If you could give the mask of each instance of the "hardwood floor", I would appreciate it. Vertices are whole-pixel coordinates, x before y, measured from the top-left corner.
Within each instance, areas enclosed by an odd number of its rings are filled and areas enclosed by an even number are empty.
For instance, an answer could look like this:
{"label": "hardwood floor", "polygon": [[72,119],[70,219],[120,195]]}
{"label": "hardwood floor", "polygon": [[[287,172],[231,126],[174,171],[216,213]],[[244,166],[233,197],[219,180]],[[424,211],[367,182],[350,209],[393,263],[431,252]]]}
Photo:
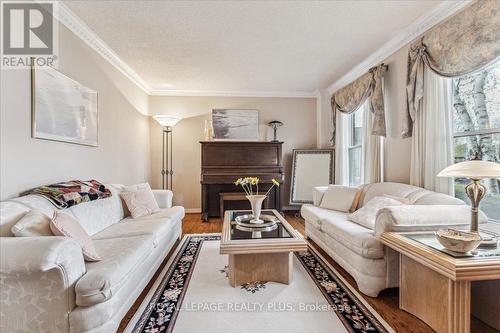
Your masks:
{"label": "hardwood floor", "polygon": [[[396,332],[407,333],[423,333],[434,332],[430,327],[420,320],[412,315],[404,311],[399,309],[399,297],[397,288],[383,290],[377,298],[368,297],[363,295],[365,300],[373,307]],[[183,235],[197,233],[220,233],[222,230],[222,224],[220,219],[211,219],[207,222],[201,222],[201,218],[200,214],[187,214],[183,221]],[[134,314],[171,255],[170,253],[143,292],[124,318],[121,323],[118,332],[122,332],[131,318]],[[353,278],[322,250],[310,240],[310,242],[347,281],[358,290],[357,286]],[[500,332],[490,327],[473,317],[471,321],[471,332],[478,333],[498,333]],[[291,214],[287,214],[286,218],[289,223],[302,234],[305,234],[305,229],[304,220]]]}

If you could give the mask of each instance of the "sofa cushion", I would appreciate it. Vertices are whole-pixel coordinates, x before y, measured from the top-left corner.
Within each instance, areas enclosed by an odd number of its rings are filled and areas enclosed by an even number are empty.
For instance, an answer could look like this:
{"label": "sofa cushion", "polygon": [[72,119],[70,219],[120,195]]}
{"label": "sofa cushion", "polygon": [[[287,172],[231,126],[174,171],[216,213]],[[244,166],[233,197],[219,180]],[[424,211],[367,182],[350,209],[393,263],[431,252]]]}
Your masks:
{"label": "sofa cushion", "polygon": [[157,247],[166,234],[171,230],[175,223],[179,223],[184,216],[184,208],[177,206],[166,209],[162,209],[158,212],[149,216],[135,219],[128,217],[118,223],[111,226],[91,237],[95,240],[115,238],[131,237],[141,235],[150,235],[154,247]]}
{"label": "sofa cushion", "polygon": [[410,201],[415,205],[465,205],[465,202],[457,198],[442,193],[438,193],[430,191],[423,191],[419,192],[412,193],[409,197]]}
{"label": "sofa cushion", "polygon": [[319,229],[321,225],[321,220],[328,218],[333,218],[346,219],[348,214],[344,212],[336,211],[323,208],[307,204],[304,204],[301,209],[301,215],[307,222],[311,224],[315,227]]}
{"label": "sofa cushion", "polygon": [[411,202],[416,201],[414,196],[418,193],[428,192],[427,190],[411,185],[399,183],[387,182],[383,182],[381,183],[375,183],[369,184],[364,187],[364,193],[361,202],[361,206],[365,205],[368,202],[373,198],[377,196],[389,195],[402,198],[409,198]]}
{"label": "sofa cushion", "polygon": [[54,212],[58,209],[51,204],[49,200],[41,196],[35,195],[27,195],[7,200],[8,201],[16,202],[30,209],[36,209],[42,212],[46,215],[50,217],[52,216]]}
{"label": "sofa cushion", "polygon": [[121,290],[121,288],[147,258],[153,250],[153,243],[151,239],[151,235],[144,235],[131,237],[94,240],[95,246],[103,259],[99,262],[89,263],[86,264],[87,273],[80,278],[75,287],[76,299],[76,304],[80,306],[89,306],[104,302],[112,297],[119,292],[128,292],[128,290]]}
{"label": "sofa cushion", "polygon": [[352,205],[358,189],[356,187],[352,187],[337,185],[329,185],[329,186],[323,197],[321,201],[320,207],[343,212],[348,212]]}
{"label": "sofa cushion", "polygon": [[14,236],[11,230],[14,225],[28,212],[29,212],[30,208],[24,205],[10,200],[0,202],[0,237],[10,237]]}
{"label": "sofa cushion", "polygon": [[[377,236],[385,232],[403,232],[426,231],[433,231],[445,228],[468,228],[470,225],[470,206],[464,205],[403,205],[399,206],[393,206],[384,208],[379,211],[375,227],[375,233]],[[481,210],[479,213],[479,223],[484,223],[488,222],[488,218]]]}
{"label": "sofa cushion", "polygon": [[318,187],[313,187],[312,194],[313,203],[311,203],[315,206],[320,206],[321,202],[325,192],[328,190],[328,186],[316,186]]}
{"label": "sofa cushion", "polygon": [[384,254],[383,244],[375,237],[373,231],[362,226],[347,220],[347,216],[341,218],[339,217],[335,218],[327,218],[322,221],[320,230],[332,238],[343,244],[354,252],[366,258],[374,259],[383,258]]}
{"label": "sofa cushion", "polygon": [[118,190],[111,186],[106,185],[111,192],[112,196],[108,198],[82,203],[63,210],[63,212],[73,216],[77,219],[87,233],[91,236],[118,222],[124,218],[124,211]]}
{"label": "sofa cushion", "polygon": [[45,214],[38,210],[31,210],[24,215],[11,229],[11,232],[17,237],[24,237],[47,236],[52,236],[53,234],[50,228],[50,223],[51,219]]}
{"label": "sofa cushion", "polygon": [[372,199],[361,208],[355,212],[347,216],[349,220],[356,223],[369,229],[374,230],[375,226],[375,221],[379,210],[385,207],[392,206],[398,206],[403,204],[401,201],[391,198],[384,196],[377,196]]}

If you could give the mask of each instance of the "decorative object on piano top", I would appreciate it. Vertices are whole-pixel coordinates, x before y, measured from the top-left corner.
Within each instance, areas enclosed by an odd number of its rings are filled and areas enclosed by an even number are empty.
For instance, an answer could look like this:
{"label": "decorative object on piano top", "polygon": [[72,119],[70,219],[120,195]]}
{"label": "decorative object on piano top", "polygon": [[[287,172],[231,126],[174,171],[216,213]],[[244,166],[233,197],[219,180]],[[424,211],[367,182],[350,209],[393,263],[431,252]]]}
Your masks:
{"label": "decorative object on piano top", "polygon": [[[261,224],[265,221],[260,218],[262,206],[263,201],[267,198],[267,196],[274,186],[278,186],[280,185],[278,181],[272,178],[272,185],[265,194],[259,194],[259,183],[260,179],[257,177],[243,177],[245,178],[240,178],[235,181],[235,186],[241,186],[246,194],[246,198],[250,201],[252,211],[253,219],[249,222],[257,224]],[[255,186],[255,192],[253,191]]]}
{"label": "decorative object on piano top", "polygon": [[270,126],[273,130],[273,140],[270,142],[279,142],[279,140],[277,138],[277,128],[283,125],[283,123],[277,120],[274,120],[270,122],[269,121],[268,126]]}
{"label": "decorative object on piano top", "polygon": [[205,141],[212,141],[214,136],[213,125],[213,124],[212,120],[205,120],[205,126],[204,131]]}

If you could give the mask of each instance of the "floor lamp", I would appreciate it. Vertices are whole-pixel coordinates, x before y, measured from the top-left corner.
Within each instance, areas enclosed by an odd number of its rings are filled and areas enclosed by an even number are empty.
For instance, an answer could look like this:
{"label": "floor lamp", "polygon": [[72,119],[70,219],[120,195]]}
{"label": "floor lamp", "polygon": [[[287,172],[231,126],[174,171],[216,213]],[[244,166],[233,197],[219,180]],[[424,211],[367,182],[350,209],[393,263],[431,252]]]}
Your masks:
{"label": "floor lamp", "polygon": [[167,189],[172,190],[173,180],[173,136],[172,129],[174,125],[182,119],[180,117],[165,115],[156,115],[152,117],[162,126],[162,167],[161,171],[162,179],[162,189]]}

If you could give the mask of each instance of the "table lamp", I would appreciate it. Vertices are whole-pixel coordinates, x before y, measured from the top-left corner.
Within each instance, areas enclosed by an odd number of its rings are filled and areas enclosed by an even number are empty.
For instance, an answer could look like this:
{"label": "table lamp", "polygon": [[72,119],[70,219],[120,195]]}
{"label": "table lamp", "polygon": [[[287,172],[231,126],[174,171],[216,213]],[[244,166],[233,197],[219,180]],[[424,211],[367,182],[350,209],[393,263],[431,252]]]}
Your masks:
{"label": "table lamp", "polygon": [[500,178],[500,163],[479,160],[479,158],[475,158],[475,159],[454,164],[442,170],[437,176],[440,177],[454,177],[469,178],[472,182],[465,187],[465,191],[471,202],[471,232],[478,232],[478,221],[479,203],[486,193],[486,189],[480,182],[481,179],[488,178]]}
{"label": "table lamp", "polygon": [[277,138],[277,128],[283,125],[283,123],[279,121],[275,120],[272,121],[267,124],[273,129],[273,140],[270,141],[272,142],[279,142],[279,140]]}

